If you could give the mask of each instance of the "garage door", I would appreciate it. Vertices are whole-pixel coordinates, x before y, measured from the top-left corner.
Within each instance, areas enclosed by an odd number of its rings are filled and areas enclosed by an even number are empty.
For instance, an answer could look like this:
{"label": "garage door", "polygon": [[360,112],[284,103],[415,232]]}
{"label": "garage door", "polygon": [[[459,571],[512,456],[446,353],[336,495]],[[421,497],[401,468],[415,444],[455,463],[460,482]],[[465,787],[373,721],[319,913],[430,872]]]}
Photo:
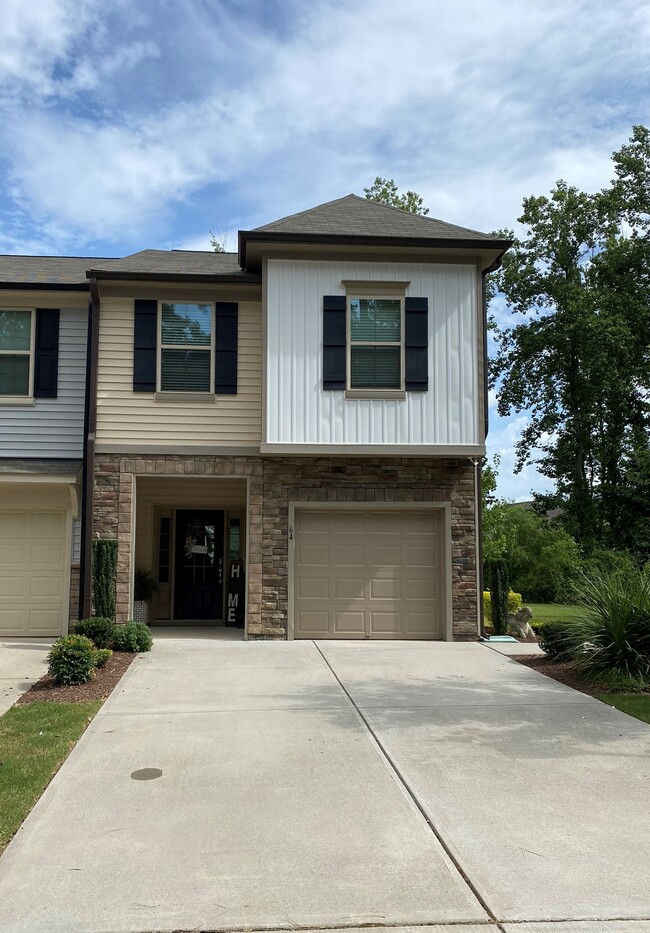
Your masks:
{"label": "garage door", "polygon": [[56,636],[63,633],[67,607],[67,596],[65,592],[66,568],[70,556],[66,554],[66,512],[62,510],[32,510],[0,510],[0,634],[7,636]]}
{"label": "garage door", "polygon": [[441,511],[384,510],[301,510],[296,510],[294,570],[294,633],[297,638],[435,639],[444,637],[443,524]]}

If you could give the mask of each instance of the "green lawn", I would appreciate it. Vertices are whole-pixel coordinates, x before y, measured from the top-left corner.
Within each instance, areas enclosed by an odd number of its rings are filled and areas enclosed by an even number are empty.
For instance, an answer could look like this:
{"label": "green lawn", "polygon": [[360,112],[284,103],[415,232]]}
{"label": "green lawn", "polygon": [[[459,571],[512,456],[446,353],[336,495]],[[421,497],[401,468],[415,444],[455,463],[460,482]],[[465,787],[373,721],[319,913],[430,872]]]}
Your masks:
{"label": "green lawn", "polygon": [[574,617],[579,611],[579,607],[573,605],[551,604],[541,604],[529,603],[524,600],[524,605],[529,606],[533,613],[533,623],[570,619]]}
{"label": "green lawn", "polygon": [[39,702],[12,708],[0,718],[0,852],[9,842],[101,705],[101,701],[83,703],[67,703]]}
{"label": "green lawn", "polygon": [[640,720],[650,724],[650,695],[632,695],[610,694],[601,694],[596,697],[601,701],[623,712]]}

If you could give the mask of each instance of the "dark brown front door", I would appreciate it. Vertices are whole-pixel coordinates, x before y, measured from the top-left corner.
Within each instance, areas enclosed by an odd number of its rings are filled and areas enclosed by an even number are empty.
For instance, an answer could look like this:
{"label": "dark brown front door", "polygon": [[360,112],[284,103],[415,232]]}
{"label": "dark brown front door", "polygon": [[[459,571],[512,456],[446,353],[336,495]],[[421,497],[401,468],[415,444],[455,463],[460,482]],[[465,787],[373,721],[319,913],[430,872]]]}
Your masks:
{"label": "dark brown front door", "polygon": [[213,510],[178,510],[176,516],[175,578],[174,583],[174,618],[180,620],[219,620],[223,618],[224,552],[224,512]]}

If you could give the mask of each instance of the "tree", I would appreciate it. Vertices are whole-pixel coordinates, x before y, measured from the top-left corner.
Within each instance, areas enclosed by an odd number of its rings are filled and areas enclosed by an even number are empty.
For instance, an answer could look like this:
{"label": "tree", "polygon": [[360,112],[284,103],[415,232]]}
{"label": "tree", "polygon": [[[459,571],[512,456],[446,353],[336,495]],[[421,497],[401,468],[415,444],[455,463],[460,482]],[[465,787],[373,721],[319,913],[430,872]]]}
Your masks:
{"label": "tree", "polygon": [[225,253],[226,251],[228,232],[227,227],[222,231],[215,231],[214,228],[210,230],[210,244],[213,250],[218,253]]}
{"label": "tree", "polygon": [[[520,222],[526,229],[505,258],[496,283],[512,310],[526,319],[497,333],[498,352],[491,366],[491,384],[498,387],[498,410],[502,416],[528,409],[531,418],[517,445],[517,468],[535,460],[541,472],[556,482],[555,494],[537,498],[540,508],[561,507],[564,525],[585,549],[620,543],[624,477],[635,477],[634,467],[648,452],[649,420],[650,267],[643,209],[650,205],[650,147],[647,131],[635,133],[632,155],[613,155],[620,175],[610,189],[591,196],[559,181],[548,197],[525,198]],[[623,219],[636,231],[632,237],[621,235]]]}
{"label": "tree", "polygon": [[377,176],[370,188],[364,188],[365,198],[423,216],[429,214],[429,209],[424,207],[424,198],[412,190],[407,190],[405,194],[399,194],[397,185],[393,179],[387,179]]}

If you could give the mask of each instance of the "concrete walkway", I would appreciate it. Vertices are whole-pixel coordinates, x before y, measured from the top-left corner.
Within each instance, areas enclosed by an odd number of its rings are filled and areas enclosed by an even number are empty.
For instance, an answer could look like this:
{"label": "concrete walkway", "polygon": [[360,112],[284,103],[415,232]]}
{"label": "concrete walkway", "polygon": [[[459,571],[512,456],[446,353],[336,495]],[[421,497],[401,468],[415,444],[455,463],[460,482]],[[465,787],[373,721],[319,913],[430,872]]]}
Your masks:
{"label": "concrete walkway", "polygon": [[7,711],[16,701],[22,693],[26,692],[37,680],[47,672],[47,656],[54,639],[50,638],[31,638],[5,637],[0,642],[0,715]]}
{"label": "concrete walkway", "polygon": [[137,660],[90,727],[0,861],[1,933],[121,933],[140,931],[386,927],[422,927],[422,933],[485,933],[650,933],[650,728],[477,644],[319,642],[246,643],[167,635],[157,639],[153,652]]}

